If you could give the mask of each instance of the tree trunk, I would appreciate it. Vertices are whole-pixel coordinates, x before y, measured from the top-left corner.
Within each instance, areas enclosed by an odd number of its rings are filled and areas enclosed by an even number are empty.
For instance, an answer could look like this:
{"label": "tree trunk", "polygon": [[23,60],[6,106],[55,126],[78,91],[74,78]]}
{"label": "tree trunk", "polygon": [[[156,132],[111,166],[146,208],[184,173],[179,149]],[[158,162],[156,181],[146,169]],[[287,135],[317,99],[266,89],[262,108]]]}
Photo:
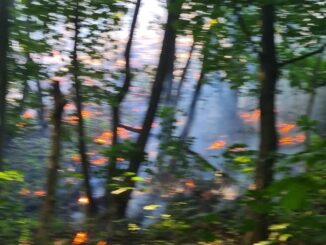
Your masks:
{"label": "tree trunk", "polygon": [[[135,7],[128,40],[124,56],[125,56],[125,79],[121,91],[117,94],[116,99],[116,103],[112,103],[112,115],[113,119],[112,126],[112,131],[113,135],[112,140],[112,147],[115,148],[119,144],[118,135],[118,127],[120,123],[120,112],[121,104],[128,92],[131,84],[131,76],[132,78],[130,62],[131,50],[140,8],[141,4],[141,0],[137,0]],[[113,222],[114,220],[123,218],[123,216],[119,210],[121,206],[119,204],[119,197],[111,194],[112,188],[109,187],[112,182],[113,178],[117,176],[116,161],[116,155],[111,155],[109,163],[107,183],[108,188],[106,193],[108,205],[108,229],[111,233],[113,230]]]}
{"label": "tree trunk", "polygon": [[181,95],[181,91],[184,83],[186,79],[186,76],[190,66],[192,55],[196,44],[194,40],[189,51],[189,56],[185,66],[183,70],[183,72],[177,87],[176,94],[174,100],[174,105],[178,105],[177,104],[179,100]]}
{"label": "tree trunk", "polygon": [[[154,120],[158,107],[162,91],[164,84],[167,80],[169,75],[171,64],[172,62],[172,68],[174,64],[175,49],[176,33],[175,27],[174,29],[173,24],[178,19],[181,11],[182,1],[172,0],[168,4],[168,9],[170,10],[173,5],[173,11],[169,11],[163,42],[163,44],[158,66],[156,75],[153,86],[148,108],[145,117],[142,127],[141,131],[135,145],[135,150],[132,155],[130,160],[130,164],[128,170],[129,171],[137,174],[141,164],[144,158],[144,152],[149,136],[152,124]],[[127,208],[131,195],[132,191],[127,191],[119,195],[119,201],[120,213],[124,218],[126,215]],[[131,179],[127,179],[127,183],[129,187],[134,187],[135,183]]]}
{"label": "tree trunk", "polygon": [[53,83],[54,109],[52,119],[53,128],[52,132],[51,141],[51,150],[49,158],[48,170],[47,175],[46,190],[47,194],[42,208],[41,215],[40,225],[37,236],[37,244],[44,245],[49,243],[49,235],[51,223],[53,218],[56,199],[56,188],[58,173],[60,156],[61,148],[61,137],[62,115],[64,106],[66,102],[60,90],[59,82],[55,81]]}
{"label": "tree trunk", "polygon": [[83,102],[81,87],[81,83],[79,79],[78,74],[80,69],[78,59],[78,43],[79,27],[80,29],[79,22],[79,0],[76,0],[74,24],[75,31],[74,42],[74,47],[72,55],[73,77],[74,82],[75,94],[75,102],[77,110],[78,122],[77,128],[78,138],[78,143],[79,153],[81,157],[82,170],[84,177],[84,186],[87,198],[89,202],[87,206],[87,214],[89,217],[93,216],[96,212],[96,205],[94,199],[92,195],[92,191],[90,181],[90,167],[89,160],[87,154],[85,139],[86,138],[84,126],[84,122],[82,114],[82,100]]}
{"label": "tree trunk", "polygon": [[[271,184],[273,177],[273,167],[275,160],[275,155],[277,151],[277,136],[276,125],[275,102],[275,93],[278,76],[278,72],[277,57],[274,39],[274,32],[275,10],[273,4],[267,4],[262,7],[262,43],[261,68],[262,76],[260,96],[260,108],[261,112],[260,129],[260,137],[259,156],[256,165],[255,182],[257,191],[261,192]],[[256,224],[253,236],[253,243],[259,241],[268,239],[268,215],[263,213],[255,213],[254,217],[255,217]],[[264,205],[264,200],[260,198],[260,202]]]}
{"label": "tree trunk", "polygon": [[196,108],[197,102],[199,98],[203,82],[204,74],[204,69],[202,66],[202,68],[199,79],[198,79],[194,93],[192,99],[191,103],[189,107],[187,120],[185,124],[184,128],[180,136],[181,140],[185,140],[188,136],[193,122]]}
{"label": "tree trunk", "polygon": [[39,123],[42,128],[45,129],[47,126],[45,119],[44,103],[43,100],[43,90],[41,86],[41,84],[39,80],[37,80],[36,83],[37,87],[37,91],[39,107],[37,111]]}
{"label": "tree trunk", "polygon": [[9,43],[9,20],[8,22],[9,16],[9,0],[1,0],[0,3],[0,61],[0,172],[4,167],[4,156],[5,136],[6,132],[5,128],[6,118],[6,98],[8,82],[7,61],[7,55]]}

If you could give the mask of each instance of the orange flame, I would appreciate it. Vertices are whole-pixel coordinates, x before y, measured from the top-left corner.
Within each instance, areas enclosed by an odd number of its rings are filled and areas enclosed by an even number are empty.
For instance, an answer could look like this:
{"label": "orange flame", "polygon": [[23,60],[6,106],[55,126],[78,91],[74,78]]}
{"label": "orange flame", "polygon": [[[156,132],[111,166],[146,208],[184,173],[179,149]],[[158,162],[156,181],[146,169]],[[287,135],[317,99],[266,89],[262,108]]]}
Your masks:
{"label": "orange flame", "polygon": [[26,188],[22,188],[19,192],[20,195],[25,196],[27,196],[32,193],[31,192],[30,190]]}
{"label": "orange flame", "polygon": [[75,162],[80,163],[81,162],[81,158],[79,154],[76,154],[72,155],[70,159]]}
{"label": "orange flame", "polygon": [[16,127],[23,128],[26,126],[26,123],[20,122],[18,123],[16,123]]}
{"label": "orange flame", "polygon": [[299,144],[304,142],[306,138],[304,134],[302,133],[292,136],[285,136],[280,138],[279,140],[279,144],[282,145],[290,145]]}
{"label": "orange flame", "polygon": [[21,117],[24,119],[30,119],[34,118],[34,116],[33,112],[29,111],[25,111],[22,115]]}
{"label": "orange flame", "polygon": [[86,197],[79,197],[78,202],[80,204],[85,205],[89,204],[89,199]]}
{"label": "orange flame", "polygon": [[69,124],[73,125],[77,125],[78,124],[79,118],[77,116],[73,115],[68,115],[70,116],[66,116],[64,120],[66,122]]}
{"label": "orange flame", "polygon": [[81,245],[86,243],[88,239],[88,236],[87,232],[78,232],[75,236],[72,243],[74,245]]}
{"label": "orange flame", "polygon": [[257,122],[260,118],[261,113],[260,109],[257,109],[251,113],[240,113],[240,117],[247,123],[253,123]]}
{"label": "orange flame", "polygon": [[279,131],[281,133],[287,133],[293,129],[294,129],[296,125],[293,123],[283,123],[278,125]]}
{"label": "orange flame", "polygon": [[69,111],[77,109],[76,108],[75,104],[73,103],[68,103],[64,106],[64,110],[68,110]]}
{"label": "orange flame", "polygon": [[40,191],[34,191],[34,195],[38,197],[41,197],[46,196],[46,192],[42,190],[38,190]]}
{"label": "orange flame", "polygon": [[224,147],[225,147],[226,143],[226,142],[222,140],[218,140],[220,141],[217,141],[210,145],[207,149],[209,150],[213,150],[220,149]]}
{"label": "orange flame", "polygon": [[100,135],[95,138],[94,142],[99,144],[106,145],[110,145],[112,142],[112,137],[113,135],[111,131],[106,131],[104,132]]}
{"label": "orange flame", "polygon": [[96,244],[99,245],[107,245],[107,242],[103,241],[100,241]]}
{"label": "orange flame", "polygon": [[106,162],[107,164],[107,159],[104,157],[99,157],[93,160],[91,160],[91,164],[98,166],[101,166],[105,164]]}
{"label": "orange flame", "polygon": [[191,179],[189,179],[185,181],[185,184],[187,187],[193,189],[191,188],[195,188],[195,186],[196,186],[194,181]]}
{"label": "orange flame", "polygon": [[126,139],[131,138],[131,137],[130,133],[125,129],[120,127],[118,129],[118,134],[122,139]]}
{"label": "orange flame", "polygon": [[82,117],[86,119],[90,118],[92,116],[92,112],[87,110],[83,110],[82,113]]}

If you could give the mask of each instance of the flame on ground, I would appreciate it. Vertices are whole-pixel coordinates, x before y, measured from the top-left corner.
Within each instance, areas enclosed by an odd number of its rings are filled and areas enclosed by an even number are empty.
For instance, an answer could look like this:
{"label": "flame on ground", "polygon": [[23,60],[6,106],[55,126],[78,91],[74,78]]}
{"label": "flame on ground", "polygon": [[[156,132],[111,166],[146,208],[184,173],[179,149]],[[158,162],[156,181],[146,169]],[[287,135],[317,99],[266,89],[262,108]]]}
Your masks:
{"label": "flame on ground", "polygon": [[22,188],[19,192],[19,194],[23,196],[27,196],[31,194],[31,191],[30,190],[26,188]]}
{"label": "flame on ground", "polygon": [[78,203],[82,205],[86,205],[89,204],[89,199],[86,197],[80,197],[79,196]]}
{"label": "flame on ground", "polygon": [[[100,144],[104,145],[108,145],[112,144],[112,139],[113,135],[112,131],[105,131],[100,135],[95,138],[94,142]],[[131,138],[131,136],[129,132],[125,129],[120,127],[118,129],[118,136],[122,138],[123,139],[127,139]]]}
{"label": "flame on ground", "polygon": [[72,115],[67,115],[69,116],[65,116],[64,121],[69,124],[73,125],[77,125],[79,120],[78,116]]}
{"label": "flame on ground", "polygon": [[96,244],[99,245],[107,245],[107,242],[105,241],[100,241]]}
{"label": "flame on ground", "polygon": [[85,244],[88,240],[88,233],[86,232],[78,232],[75,236],[72,243],[74,245],[80,245]]}
{"label": "flame on ground", "polygon": [[253,123],[257,122],[260,118],[261,113],[260,109],[257,109],[255,110],[251,113],[245,113],[247,112],[240,113],[240,117],[246,122],[249,123]]}
{"label": "flame on ground", "polygon": [[278,125],[278,129],[280,133],[287,133],[294,129],[297,126],[293,123],[282,123]]}
{"label": "flame on ground", "polygon": [[99,157],[90,161],[92,165],[101,166],[107,163],[107,158],[103,157]]}
{"label": "flame on ground", "polygon": [[220,141],[217,141],[211,144],[207,149],[210,150],[214,150],[224,148],[226,144],[226,142],[222,140],[218,140]]}
{"label": "flame on ground", "polygon": [[24,119],[33,119],[34,117],[34,113],[31,111],[28,110],[24,112],[21,117]]}
{"label": "flame on ground", "polygon": [[302,133],[298,134],[297,134],[293,136],[286,136],[279,138],[279,144],[282,145],[292,145],[299,144],[304,142],[306,138],[304,134]]}
{"label": "flame on ground", "polygon": [[46,196],[46,192],[42,190],[37,190],[39,191],[34,191],[34,195],[38,197],[41,197]]}

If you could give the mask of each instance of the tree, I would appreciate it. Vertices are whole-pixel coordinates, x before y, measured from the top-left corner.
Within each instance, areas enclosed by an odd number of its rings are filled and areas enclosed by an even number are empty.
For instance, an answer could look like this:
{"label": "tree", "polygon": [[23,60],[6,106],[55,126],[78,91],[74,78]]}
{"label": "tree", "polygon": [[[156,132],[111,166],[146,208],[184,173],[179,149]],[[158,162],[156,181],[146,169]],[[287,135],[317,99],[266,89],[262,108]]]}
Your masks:
{"label": "tree", "polygon": [[10,0],[3,0],[0,4],[0,32],[2,33],[0,37],[0,170],[2,170],[4,166],[4,150],[6,130],[5,131],[6,121],[6,97],[8,85],[8,75],[7,60],[7,56],[9,41],[9,8]]}
{"label": "tree", "polygon": [[56,189],[60,159],[61,152],[62,116],[64,106],[66,102],[60,90],[60,86],[58,81],[53,81],[53,89],[54,107],[53,111],[52,120],[53,127],[51,139],[51,150],[49,158],[46,183],[46,196],[42,208],[40,220],[40,225],[37,236],[37,244],[47,244],[50,242],[49,238],[49,234],[53,218],[56,200]]}

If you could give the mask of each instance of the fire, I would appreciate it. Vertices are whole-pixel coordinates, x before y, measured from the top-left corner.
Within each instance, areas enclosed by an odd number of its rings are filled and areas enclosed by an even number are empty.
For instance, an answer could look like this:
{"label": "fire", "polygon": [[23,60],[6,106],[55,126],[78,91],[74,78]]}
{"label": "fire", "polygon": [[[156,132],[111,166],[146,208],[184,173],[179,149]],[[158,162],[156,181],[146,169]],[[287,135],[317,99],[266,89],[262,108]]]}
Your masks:
{"label": "fire", "polygon": [[107,242],[103,241],[100,241],[96,244],[99,245],[107,245]]}
{"label": "fire", "polygon": [[82,113],[82,117],[86,119],[90,118],[92,116],[92,112],[87,110],[83,110]]}
{"label": "fire", "polygon": [[71,111],[76,109],[76,107],[74,103],[68,103],[64,106],[64,110]]}
{"label": "fire", "polygon": [[94,142],[100,144],[106,145],[110,145],[112,142],[112,137],[113,135],[111,131],[106,131],[102,133],[102,134],[95,138]]}
{"label": "fire", "polygon": [[119,157],[118,156],[117,161],[125,161],[125,158]]}
{"label": "fire", "polygon": [[131,137],[130,133],[125,129],[120,127],[118,129],[118,134],[122,139],[126,139],[131,138]]}
{"label": "fire", "polygon": [[279,123],[278,129],[279,127],[279,132],[282,133],[287,133],[296,127],[296,125],[292,123],[281,123],[280,125]]}
{"label": "fire", "polygon": [[280,138],[279,140],[279,144],[282,145],[290,145],[299,144],[304,142],[306,138],[304,134],[302,133],[292,136],[285,136]]}
{"label": "fire", "polygon": [[222,140],[218,140],[220,141],[217,141],[210,145],[207,149],[209,150],[213,150],[220,149],[224,147],[225,147],[226,143],[226,142]]}
{"label": "fire", "polygon": [[99,157],[93,160],[91,160],[91,164],[98,166],[101,166],[107,163],[107,159],[104,157]]}
{"label": "fire", "polygon": [[46,196],[46,192],[42,190],[38,190],[40,191],[34,191],[34,195],[38,197],[41,197]]}
{"label": "fire", "polygon": [[18,123],[16,123],[16,127],[23,128],[26,126],[26,123],[20,122]]}
{"label": "fire", "polygon": [[229,150],[231,152],[244,152],[248,150],[244,147],[236,147]]}
{"label": "fire", "polygon": [[245,113],[247,112],[241,113],[240,112],[240,116],[245,122],[249,123],[253,123],[257,122],[260,118],[261,113],[260,110],[261,109],[257,109],[251,113]]}
{"label": "fire", "polygon": [[65,117],[65,121],[69,124],[73,125],[77,125],[79,120],[80,119],[76,116],[74,115],[70,115]]}
{"label": "fire", "polygon": [[19,194],[23,196],[27,196],[31,194],[31,191],[30,190],[26,188],[22,188],[19,192]]}
{"label": "fire", "polygon": [[74,245],[81,245],[86,243],[88,239],[88,236],[87,232],[78,232],[75,236],[72,243]]}
{"label": "fire", "polygon": [[81,158],[79,154],[76,154],[72,155],[70,159],[73,161],[78,163],[81,162]]}
{"label": "fire", "polygon": [[21,117],[24,119],[30,119],[34,118],[34,113],[31,111],[25,111],[22,115]]}
{"label": "fire", "polygon": [[85,205],[89,204],[89,199],[86,197],[79,197],[78,202],[80,204]]}
{"label": "fire", "polygon": [[195,188],[195,186],[196,186],[194,181],[191,179],[189,179],[185,181],[185,186],[188,186],[186,187],[193,189],[191,188]]}

